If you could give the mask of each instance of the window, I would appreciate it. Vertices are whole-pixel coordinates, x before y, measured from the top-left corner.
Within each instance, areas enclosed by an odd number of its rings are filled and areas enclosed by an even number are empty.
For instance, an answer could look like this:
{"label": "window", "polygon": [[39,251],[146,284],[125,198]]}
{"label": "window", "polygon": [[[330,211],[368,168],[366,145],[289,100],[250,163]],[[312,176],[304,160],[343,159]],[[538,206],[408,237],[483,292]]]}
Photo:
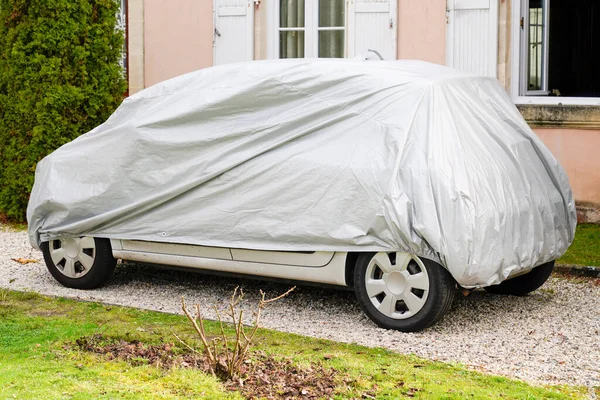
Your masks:
{"label": "window", "polygon": [[278,6],[277,13],[279,22],[278,27],[278,58],[287,58],[320,57],[329,58],[341,58],[345,56],[345,28],[346,12],[344,0],[277,0]]}
{"label": "window", "polygon": [[548,95],[548,21],[549,17],[548,6],[548,0],[530,0],[522,2],[525,6],[524,13],[527,17],[523,17],[523,31],[522,35],[524,44],[522,46],[524,52],[523,56],[522,90],[527,95]]}
{"label": "window", "polygon": [[600,102],[600,36],[600,3],[596,0],[521,0],[518,27],[520,33],[516,36],[519,40],[518,67],[519,75],[517,96],[530,100],[525,102],[556,103],[561,102],[571,103],[576,102],[593,104]]}

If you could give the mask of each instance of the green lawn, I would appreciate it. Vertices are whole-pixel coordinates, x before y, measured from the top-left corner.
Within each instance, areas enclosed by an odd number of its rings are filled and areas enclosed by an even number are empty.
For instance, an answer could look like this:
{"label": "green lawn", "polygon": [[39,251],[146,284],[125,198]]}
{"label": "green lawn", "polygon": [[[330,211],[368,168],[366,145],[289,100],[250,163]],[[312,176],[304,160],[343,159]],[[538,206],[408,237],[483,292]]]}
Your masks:
{"label": "green lawn", "polygon": [[[106,357],[84,352],[68,344],[83,336],[99,334],[112,338],[136,339],[148,344],[174,343],[173,332],[190,342],[194,338],[190,327],[182,316],[45,297],[34,294],[0,290],[0,398],[38,399],[143,398],[174,398],[241,399],[241,393],[228,391],[216,378],[197,370],[181,368],[163,369],[148,365],[136,365],[122,361],[109,361]],[[585,398],[585,388],[561,387],[534,387],[519,381],[469,371],[461,366],[428,361],[383,350],[343,344],[261,329],[257,349],[274,356],[291,359],[295,365],[305,369],[315,362],[328,370],[335,369],[337,385],[332,395],[337,399],[369,397],[384,398],[463,399],[558,399]],[[217,334],[217,325],[211,322],[207,324],[208,334]]]}
{"label": "green lawn", "polygon": [[588,266],[600,266],[600,225],[594,224],[582,224],[577,226],[575,238],[573,243],[568,250],[566,254],[557,261],[558,263]]}

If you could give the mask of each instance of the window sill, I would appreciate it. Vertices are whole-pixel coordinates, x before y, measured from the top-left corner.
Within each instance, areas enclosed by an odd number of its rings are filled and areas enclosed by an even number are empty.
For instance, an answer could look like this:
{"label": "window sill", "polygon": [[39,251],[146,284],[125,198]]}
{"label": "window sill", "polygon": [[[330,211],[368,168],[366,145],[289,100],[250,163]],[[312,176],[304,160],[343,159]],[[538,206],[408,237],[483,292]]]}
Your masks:
{"label": "window sill", "polygon": [[518,104],[517,107],[526,121],[531,127],[544,128],[561,128],[584,129],[591,129],[600,130],[600,106],[580,105],[530,105]]}

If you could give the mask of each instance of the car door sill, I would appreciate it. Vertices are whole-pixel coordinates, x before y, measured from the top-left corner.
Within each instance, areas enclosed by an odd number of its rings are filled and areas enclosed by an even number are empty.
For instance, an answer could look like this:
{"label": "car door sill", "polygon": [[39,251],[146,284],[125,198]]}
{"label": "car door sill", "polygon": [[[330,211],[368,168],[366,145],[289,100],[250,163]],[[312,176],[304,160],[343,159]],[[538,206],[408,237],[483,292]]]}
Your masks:
{"label": "car door sill", "polygon": [[145,263],[169,265],[178,267],[193,268],[242,274],[310,282],[334,285],[346,286],[345,277],[345,269],[346,253],[335,253],[327,265],[320,267],[313,267],[273,264],[202,257],[186,255],[181,255],[154,253],[113,248],[113,257],[120,259]]}

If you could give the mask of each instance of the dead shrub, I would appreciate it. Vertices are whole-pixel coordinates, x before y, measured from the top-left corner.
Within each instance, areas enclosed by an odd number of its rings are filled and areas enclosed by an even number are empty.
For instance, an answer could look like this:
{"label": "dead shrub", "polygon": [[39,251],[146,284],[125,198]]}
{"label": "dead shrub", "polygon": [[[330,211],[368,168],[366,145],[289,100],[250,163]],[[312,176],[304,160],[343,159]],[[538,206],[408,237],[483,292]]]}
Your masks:
{"label": "dead shrub", "polygon": [[[199,304],[195,305],[195,316],[189,311],[183,297],[181,298],[182,310],[194,328],[202,344],[202,352],[205,356],[212,374],[226,380],[237,380],[241,379],[242,367],[247,359],[249,350],[252,346],[261,322],[261,313],[268,305],[286,296],[296,288],[294,287],[276,297],[269,299],[265,298],[265,294],[261,289],[260,298],[256,308],[253,312],[253,323],[249,326],[244,326],[243,321],[244,311],[238,308],[244,297],[243,290],[236,287],[230,299],[227,309],[223,315],[217,307],[213,306],[219,325],[219,334],[215,337],[208,337],[205,330],[203,315]],[[227,316],[232,322],[235,333],[234,338],[230,340],[225,332],[223,316]],[[175,335],[178,340],[192,351],[199,353],[198,351]]]}

